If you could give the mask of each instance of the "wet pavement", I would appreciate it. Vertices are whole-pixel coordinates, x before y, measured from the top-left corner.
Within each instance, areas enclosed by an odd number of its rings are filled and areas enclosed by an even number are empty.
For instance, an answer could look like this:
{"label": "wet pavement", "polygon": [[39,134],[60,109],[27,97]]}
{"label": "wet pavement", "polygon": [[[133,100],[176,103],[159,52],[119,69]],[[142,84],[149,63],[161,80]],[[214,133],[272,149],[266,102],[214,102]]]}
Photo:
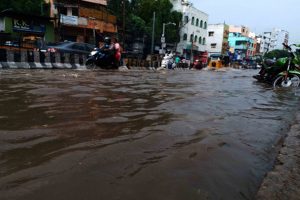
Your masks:
{"label": "wet pavement", "polygon": [[272,169],[286,133],[295,122],[300,94],[298,89],[274,91],[266,85],[257,83],[251,78],[256,71],[230,69],[222,72],[210,71],[163,71],[159,72],[130,70],[126,72],[111,71],[67,70],[0,70],[0,199],[68,199],[153,200],[170,199],[174,200],[205,199],[254,199],[266,173]]}

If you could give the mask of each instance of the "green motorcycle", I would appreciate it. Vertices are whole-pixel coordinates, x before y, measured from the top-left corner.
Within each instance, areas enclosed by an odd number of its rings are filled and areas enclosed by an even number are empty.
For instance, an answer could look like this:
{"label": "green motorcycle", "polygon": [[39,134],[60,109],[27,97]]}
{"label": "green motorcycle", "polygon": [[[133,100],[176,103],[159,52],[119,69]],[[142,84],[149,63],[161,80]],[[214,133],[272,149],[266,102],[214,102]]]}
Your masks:
{"label": "green motorcycle", "polygon": [[[290,55],[288,58],[282,58],[284,59],[288,59],[284,61],[287,63],[287,67],[286,70],[283,71],[278,74],[275,78],[273,82],[273,88],[292,87],[298,87],[300,84],[300,60],[298,56],[297,56],[295,52],[293,52],[291,46],[289,46],[283,43],[284,47],[289,51]],[[299,47],[299,45],[295,45],[293,46]]]}

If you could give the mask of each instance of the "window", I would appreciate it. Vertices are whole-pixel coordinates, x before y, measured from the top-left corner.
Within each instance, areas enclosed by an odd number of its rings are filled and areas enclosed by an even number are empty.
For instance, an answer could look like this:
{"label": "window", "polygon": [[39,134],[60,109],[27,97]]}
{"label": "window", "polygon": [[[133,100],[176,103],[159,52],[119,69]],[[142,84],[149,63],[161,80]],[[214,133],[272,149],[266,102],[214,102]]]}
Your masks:
{"label": "window", "polygon": [[195,18],[193,17],[192,16],[192,20],[191,24],[194,25]]}
{"label": "window", "polygon": [[200,24],[200,28],[204,27],[203,26],[203,21],[201,19]]}
{"label": "window", "polygon": [[187,16],[184,17],[184,22],[187,23],[188,23],[189,19],[189,17]]}
{"label": "window", "polygon": [[183,40],[186,41],[188,36],[186,35],[188,34],[184,34],[183,36]]}
{"label": "window", "polygon": [[209,37],[210,37],[214,36],[214,32],[212,31],[211,31],[208,33]]}
{"label": "window", "polygon": [[200,35],[199,40],[199,44],[202,44],[202,37]]}
{"label": "window", "polygon": [[190,36],[190,42],[193,42],[194,36],[192,33]]}
{"label": "window", "polygon": [[202,43],[204,46],[206,43],[206,38],[204,36]]}
{"label": "window", "polygon": [[196,26],[199,26],[199,19],[196,19]]}
{"label": "window", "polygon": [[207,29],[207,22],[204,22],[204,29]]}
{"label": "window", "polygon": [[65,7],[61,7],[60,10],[60,14],[67,15],[68,11],[67,13],[67,8]]}
{"label": "window", "polygon": [[217,44],[215,43],[211,43],[211,48],[216,48]]}
{"label": "window", "polygon": [[79,13],[78,8],[72,8],[72,16],[79,16]]}
{"label": "window", "polygon": [[198,36],[195,36],[194,41],[195,42],[197,42],[198,38]]}

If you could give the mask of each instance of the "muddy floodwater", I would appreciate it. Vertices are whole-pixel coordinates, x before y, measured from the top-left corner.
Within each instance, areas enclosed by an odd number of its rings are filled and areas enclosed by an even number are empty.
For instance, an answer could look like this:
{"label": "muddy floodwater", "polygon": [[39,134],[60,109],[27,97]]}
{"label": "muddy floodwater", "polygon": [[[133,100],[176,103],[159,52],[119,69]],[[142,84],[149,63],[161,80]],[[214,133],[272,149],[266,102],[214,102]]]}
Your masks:
{"label": "muddy floodwater", "polygon": [[131,71],[123,72],[113,71],[69,70],[0,70],[0,199],[45,200],[81,200],[85,199],[118,200],[173,200],[218,199],[254,199],[258,189],[266,173],[271,170],[280,144],[295,119],[295,115],[299,109],[300,90],[284,90],[274,91],[268,86],[258,83],[251,77],[258,71],[230,69],[222,72],[210,71]]}

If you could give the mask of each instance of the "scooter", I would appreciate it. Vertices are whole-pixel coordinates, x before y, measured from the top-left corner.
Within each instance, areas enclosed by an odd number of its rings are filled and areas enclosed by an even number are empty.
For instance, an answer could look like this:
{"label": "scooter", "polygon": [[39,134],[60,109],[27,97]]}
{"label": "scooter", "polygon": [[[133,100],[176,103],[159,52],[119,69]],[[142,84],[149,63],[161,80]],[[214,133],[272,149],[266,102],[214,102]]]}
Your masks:
{"label": "scooter", "polygon": [[118,69],[118,66],[116,60],[115,60],[113,51],[109,49],[99,48],[95,48],[89,55],[86,61],[86,64],[87,68],[93,68],[93,69],[97,67],[104,69]]}
{"label": "scooter", "polygon": [[166,54],[163,58],[161,65],[161,68],[169,69],[173,69],[177,66],[176,65],[174,61],[174,57],[172,56],[174,56],[171,52],[170,54]]}

